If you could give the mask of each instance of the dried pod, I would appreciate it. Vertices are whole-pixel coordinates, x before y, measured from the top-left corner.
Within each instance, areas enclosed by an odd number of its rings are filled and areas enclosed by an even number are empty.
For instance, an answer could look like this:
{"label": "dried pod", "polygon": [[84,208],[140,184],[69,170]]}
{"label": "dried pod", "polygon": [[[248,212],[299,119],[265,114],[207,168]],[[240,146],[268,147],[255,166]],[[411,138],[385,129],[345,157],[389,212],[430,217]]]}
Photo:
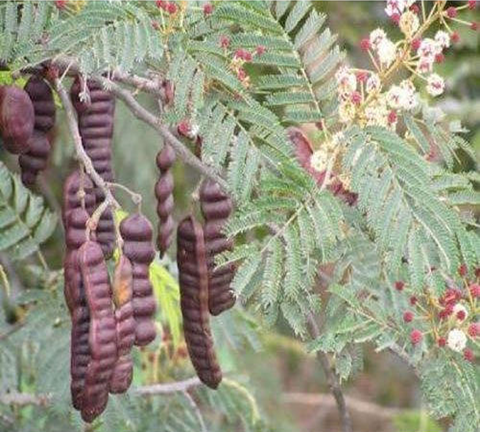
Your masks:
{"label": "dried pod", "polygon": [[155,251],[152,242],[153,231],[150,222],[142,215],[137,213],[125,218],[120,224],[120,233],[124,242],[123,247],[123,253],[130,261],[132,265],[133,283],[133,296],[132,301],[134,318],[136,325],[135,345],[142,346],[147,345],[155,339],[156,333],[154,318],[156,310],[156,303],[153,293],[153,289],[149,279],[149,267],[155,256]]}
{"label": "dried pod", "polygon": [[67,225],[68,213],[74,209],[84,207],[88,214],[92,215],[96,205],[96,200],[93,187],[93,184],[88,176],[81,173],[78,169],[68,176],[64,184],[63,191],[62,221],[65,227]]}
{"label": "dried pod", "polygon": [[160,175],[155,187],[155,195],[157,199],[157,212],[160,222],[158,230],[157,245],[160,252],[160,257],[162,257],[172,242],[174,229],[174,221],[172,216],[174,205],[173,193],[174,181],[171,171],[171,167],[175,161],[175,153],[173,149],[169,144],[165,144],[162,150],[158,153],[156,161],[158,167],[160,171]]}
{"label": "dried pod", "polygon": [[0,130],[6,150],[14,154],[21,154],[29,151],[29,141],[33,133],[34,121],[34,108],[29,96],[24,90],[14,86],[4,86],[0,88]]}
{"label": "dried pod", "polygon": [[[71,88],[71,98],[78,115],[79,131],[82,138],[82,144],[91,160],[95,170],[106,182],[114,182],[114,177],[112,159],[112,146],[115,103],[114,97],[108,92],[103,90],[102,86],[94,81],[88,80],[83,87],[81,80],[77,76]],[[105,221],[101,228],[97,230],[98,240],[106,258],[110,258],[113,254],[115,243],[114,220],[112,211],[108,209],[100,216],[100,221]],[[95,190],[96,199],[99,204],[105,197],[103,192],[98,186]],[[80,95],[84,87],[88,92],[89,98],[88,102],[80,101]]]}
{"label": "dried pod", "polygon": [[71,390],[72,402],[75,409],[80,410],[83,405],[83,390],[85,381],[85,377],[90,358],[89,334],[90,326],[90,315],[85,295],[84,287],[79,266],[78,255],[78,250],[86,241],[86,225],[89,215],[84,209],[78,207],[71,209],[68,213],[68,217],[66,223],[66,241],[67,249],[64,264],[64,270],[65,286],[64,291],[66,302],[70,312],[72,325],[71,332]]}
{"label": "dried pod", "polygon": [[209,319],[209,307],[208,302],[209,298],[207,257],[202,226],[192,216],[188,216],[180,223],[177,233],[177,262],[179,270],[179,276],[182,314],[185,339],[190,358],[200,380],[213,389],[217,388],[222,379],[222,373],[215,354],[213,338],[211,334]]}
{"label": "dried pod", "polygon": [[93,241],[88,241],[81,246],[78,252],[78,261],[90,315],[89,345],[91,358],[85,376],[81,414],[84,421],[91,422],[104,411],[108,401],[108,395],[110,383],[117,357],[116,328],[112,302],[112,293],[107,266],[100,245]]}
{"label": "dried pod", "polygon": [[233,241],[225,237],[222,232],[224,226],[233,209],[232,201],[223,191],[217,183],[211,180],[205,180],[202,184],[200,190],[200,198],[202,213],[205,219],[204,232],[207,255],[207,261],[209,276],[209,310],[212,315],[218,315],[224,311],[234,306],[235,302],[235,297],[234,292],[229,288],[235,274],[235,265],[231,264],[218,268],[215,265],[215,256],[232,248],[233,246]]}
{"label": "dried pod", "polygon": [[133,278],[132,273],[132,265],[128,259],[123,254],[116,265],[113,282],[113,300],[115,305],[116,339],[118,355],[117,361],[114,368],[110,383],[110,393],[122,393],[128,390],[132,380],[133,370],[133,362],[130,353],[135,340],[135,321],[133,316],[132,293]]}

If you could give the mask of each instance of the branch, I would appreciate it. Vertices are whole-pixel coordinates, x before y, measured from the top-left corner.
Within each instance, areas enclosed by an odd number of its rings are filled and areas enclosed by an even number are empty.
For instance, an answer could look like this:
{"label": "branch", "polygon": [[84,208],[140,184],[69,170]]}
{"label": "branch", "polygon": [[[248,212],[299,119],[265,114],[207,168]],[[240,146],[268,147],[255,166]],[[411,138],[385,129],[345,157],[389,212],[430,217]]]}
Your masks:
{"label": "branch", "polygon": [[49,394],[37,395],[26,393],[17,393],[13,392],[11,393],[0,394],[0,403],[6,405],[27,406],[27,405],[44,406],[42,407],[48,406],[51,400],[51,396]]}
{"label": "branch", "polygon": [[[317,351],[316,356],[322,367],[326,376],[329,388],[335,399],[340,416],[343,432],[353,432],[352,423],[350,415],[347,409],[345,398],[342,392],[338,378],[331,366],[328,357],[324,352]],[[309,314],[308,320],[309,330],[311,337],[317,339],[320,335],[320,331],[316,322],[313,316]]]}
{"label": "branch", "polygon": [[92,180],[105,194],[105,201],[110,208],[121,208],[111,192],[107,184],[103,179],[96,171],[89,156],[87,154],[82,144],[82,140],[80,135],[76,118],[74,113],[74,109],[70,99],[64,87],[57,77],[54,81],[55,89],[59,96],[66,114],[69,128],[74,142],[75,151],[78,158],[85,168],[86,171]]}
{"label": "branch", "polygon": [[196,387],[202,385],[201,381],[196,377],[194,377],[187,380],[169,383],[155,384],[147,386],[139,387],[131,391],[135,394],[144,396],[164,394],[180,392],[184,392],[191,388]]}

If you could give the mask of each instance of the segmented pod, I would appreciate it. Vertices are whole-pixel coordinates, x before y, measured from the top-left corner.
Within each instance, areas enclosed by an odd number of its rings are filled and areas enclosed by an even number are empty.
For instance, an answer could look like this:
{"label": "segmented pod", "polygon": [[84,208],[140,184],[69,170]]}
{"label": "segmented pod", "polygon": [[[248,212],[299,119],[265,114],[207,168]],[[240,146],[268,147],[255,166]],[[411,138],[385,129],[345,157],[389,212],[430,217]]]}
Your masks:
{"label": "segmented pod", "polygon": [[171,244],[173,237],[175,223],[172,216],[174,205],[173,193],[174,181],[171,169],[175,160],[175,153],[173,149],[169,144],[165,144],[162,150],[158,153],[156,161],[158,167],[160,171],[160,175],[155,187],[155,194],[157,201],[157,213],[160,221],[158,229],[157,246],[160,252],[160,257],[162,257]]}
{"label": "segmented pod", "polygon": [[89,346],[91,358],[86,371],[82,402],[81,414],[84,421],[91,422],[104,411],[108,401],[108,396],[112,374],[117,360],[116,325],[112,302],[112,290],[108,272],[103,252],[99,244],[93,241],[88,241],[81,246],[78,252],[78,261],[80,269],[90,316]]}
{"label": "segmented pod", "polygon": [[[80,94],[83,90],[81,81],[77,76],[71,88],[71,98],[78,115],[79,130],[85,150],[92,162],[95,171],[107,182],[114,182],[114,177],[112,159],[112,146],[115,104],[115,100],[113,96],[102,88],[100,84],[89,80],[84,84],[89,96],[89,102],[80,101]],[[112,256],[115,244],[115,230],[112,210],[108,209],[102,213],[97,231],[97,238],[107,259]],[[95,187],[95,194],[97,203],[103,202],[105,196],[101,188]]]}
{"label": "segmented pod", "polygon": [[135,340],[135,321],[133,316],[132,295],[132,286],[133,282],[132,269],[132,265],[128,259],[123,254],[116,265],[113,282],[113,299],[115,307],[116,335],[117,351],[118,357],[113,372],[110,383],[110,393],[122,393],[128,390],[132,380],[133,370],[133,362],[130,354]]}
{"label": "segmented pod", "polygon": [[130,261],[132,265],[133,285],[132,283],[133,293],[132,301],[134,318],[136,324],[135,345],[142,346],[147,345],[155,339],[156,333],[154,318],[156,310],[156,303],[153,293],[153,289],[149,279],[149,267],[155,256],[155,251],[152,242],[153,231],[150,222],[142,215],[137,213],[125,218],[120,224],[120,233],[124,242],[123,247],[123,253]]}
{"label": "segmented pod", "polygon": [[90,312],[86,301],[85,292],[78,259],[78,250],[86,241],[86,224],[90,214],[80,207],[75,207],[68,212],[65,226],[66,238],[66,253],[64,263],[64,277],[65,281],[64,292],[67,305],[70,312],[72,326],[71,331],[71,364],[70,368],[71,380],[70,386],[73,406],[76,410],[81,410],[83,405],[83,391],[86,373],[90,358],[89,334],[90,326]]}
{"label": "segmented pod", "polygon": [[[64,184],[63,191],[62,220],[67,232],[67,225],[68,215],[73,209],[82,208],[82,202],[85,209],[89,215],[92,215],[96,205],[96,200],[92,182],[86,174],[82,174],[79,170],[74,170],[67,178]],[[83,194],[81,191],[83,186]]]}
{"label": "segmented pod", "polygon": [[21,178],[23,183],[27,186],[32,186],[35,182],[38,172],[45,170],[50,152],[50,144],[46,134],[55,125],[56,111],[52,90],[45,80],[40,76],[36,75],[32,75],[27,82],[24,89],[30,98],[34,109],[34,130],[28,144],[29,150],[19,157],[19,162],[21,170]]}
{"label": "segmented pod", "polygon": [[222,379],[222,373],[215,354],[214,343],[210,328],[209,317],[209,308],[208,304],[209,296],[207,260],[207,256],[202,226],[192,216],[188,216],[180,223],[177,233],[177,262],[179,270],[179,275],[181,302],[181,308],[183,319],[184,334],[190,358],[200,380],[208,386],[214,389],[218,387]]}
{"label": "segmented pod", "polygon": [[230,264],[222,267],[216,268],[215,261],[215,256],[225,251],[230,250],[233,246],[233,241],[225,237],[222,232],[224,226],[233,209],[232,201],[227,194],[223,192],[218,183],[208,179],[202,183],[200,190],[200,198],[202,213],[205,220],[204,231],[205,243],[207,254],[207,262],[209,277],[209,310],[212,315],[218,315],[234,306],[235,302],[235,297],[234,292],[230,289],[230,285],[235,275],[235,264]]}
{"label": "segmented pod", "polygon": [[16,154],[22,154],[29,150],[30,139],[33,133],[34,123],[34,108],[29,96],[24,90],[14,86],[0,86],[0,131],[2,136],[5,149],[11,153]]}

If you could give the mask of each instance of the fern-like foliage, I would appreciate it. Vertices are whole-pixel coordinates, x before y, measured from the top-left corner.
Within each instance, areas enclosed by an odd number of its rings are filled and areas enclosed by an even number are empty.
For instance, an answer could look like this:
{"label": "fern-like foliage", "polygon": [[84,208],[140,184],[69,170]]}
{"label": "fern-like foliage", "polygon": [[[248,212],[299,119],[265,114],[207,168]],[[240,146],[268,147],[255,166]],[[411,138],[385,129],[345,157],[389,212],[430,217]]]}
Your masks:
{"label": "fern-like foliage", "polygon": [[21,260],[38,251],[40,245],[50,237],[56,227],[57,217],[45,206],[42,198],[35,195],[22,185],[19,176],[10,172],[4,164],[0,162],[0,251],[7,253],[12,260]]}

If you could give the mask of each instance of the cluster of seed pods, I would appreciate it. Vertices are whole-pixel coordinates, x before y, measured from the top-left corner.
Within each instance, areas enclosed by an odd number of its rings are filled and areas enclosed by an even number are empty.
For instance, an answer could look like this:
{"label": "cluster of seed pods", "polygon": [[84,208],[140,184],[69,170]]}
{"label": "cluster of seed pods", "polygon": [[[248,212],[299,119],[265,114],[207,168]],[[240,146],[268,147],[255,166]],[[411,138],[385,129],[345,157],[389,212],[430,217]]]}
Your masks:
{"label": "cluster of seed pods", "polygon": [[41,75],[32,75],[27,82],[24,89],[14,86],[0,86],[0,131],[5,149],[12,154],[19,155],[19,162],[22,182],[28,187],[34,185],[38,173],[46,169],[47,163],[51,148],[48,134],[55,124],[56,110],[51,88]]}
{"label": "cluster of seed pods", "polygon": [[[115,106],[115,98],[97,83],[89,80],[85,81],[77,77],[72,85],[70,93],[78,118],[79,131],[82,139],[82,144],[96,171],[106,182],[114,182],[114,177],[112,159],[112,147]],[[115,244],[115,236],[113,214],[110,209],[106,209],[102,214],[98,223],[97,232],[97,240],[100,244],[106,258],[111,258]],[[100,203],[106,198],[101,188],[97,187],[95,191],[97,203]],[[82,95],[87,99],[83,100]]]}

